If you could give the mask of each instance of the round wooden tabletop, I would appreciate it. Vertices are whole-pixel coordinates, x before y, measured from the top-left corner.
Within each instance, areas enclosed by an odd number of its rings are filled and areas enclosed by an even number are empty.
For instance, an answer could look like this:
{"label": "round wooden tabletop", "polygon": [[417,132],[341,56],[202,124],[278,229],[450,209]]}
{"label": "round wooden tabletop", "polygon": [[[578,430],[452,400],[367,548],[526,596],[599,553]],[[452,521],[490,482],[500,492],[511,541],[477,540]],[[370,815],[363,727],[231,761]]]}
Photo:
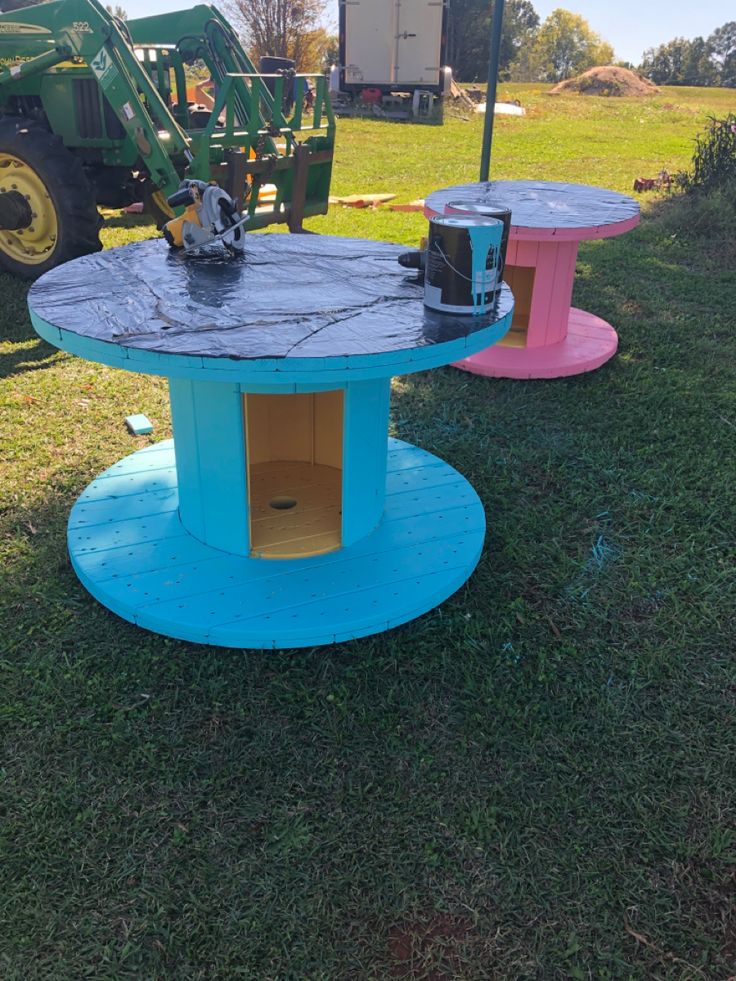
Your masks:
{"label": "round wooden tabletop", "polygon": [[426,199],[425,212],[428,217],[444,213],[450,203],[469,202],[475,205],[504,207],[511,209],[511,236],[518,240],[535,240],[579,241],[609,237],[624,233],[637,225],[640,219],[639,205],[634,199],[618,192],[592,186],[548,181],[510,180],[457,185],[432,192]]}
{"label": "round wooden tabletop", "polygon": [[316,235],[248,234],[243,257],[196,258],[171,251],[162,239],[144,241],[74,260],[43,275],[30,290],[28,302],[36,332],[56,346],[89,359],[125,369],[182,378],[219,379],[245,383],[339,382],[396,375],[443,365],[483,349],[502,337],[510,325],[514,297],[504,285],[492,313],[481,316],[440,314],[424,307],[422,284],[396,260],[405,247],[380,242]]}

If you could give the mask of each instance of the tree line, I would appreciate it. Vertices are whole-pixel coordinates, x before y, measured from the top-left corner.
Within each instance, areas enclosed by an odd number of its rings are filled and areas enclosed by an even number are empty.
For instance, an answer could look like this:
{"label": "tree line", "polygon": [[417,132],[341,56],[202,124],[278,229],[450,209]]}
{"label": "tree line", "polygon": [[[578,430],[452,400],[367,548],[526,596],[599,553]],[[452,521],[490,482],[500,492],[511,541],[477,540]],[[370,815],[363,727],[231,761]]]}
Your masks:
{"label": "tree line", "polygon": [[[613,46],[593,31],[584,17],[562,8],[555,9],[542,23],[530,0],[505,0],[499,76],[502,80],[556,82],[573,77],[596,65],[620,64],[638,70],[656,84],[736,87],[736,21],[727,22],[705,39],[700,36],[690,41],[680,37],[644,52],[640,66],[615,60]],[[322,70],[338,57],[337,40],[324,26],[324,14],[334,6],[335,0],[222,0],[223,6],[243,36],[256,63],[263,54],[294,59],[301,71]],[[449,0],[447,63],[459,81],[486,82],[493,0]]]}
{"label": "tree line", "polygon": [[[583,17],[562,8],[555,9],[542,23],[530,0],[506,0],[501,43],[499,77],[503,80],[557,82],[576,75],[593,66],[613,63],[614,53],[612,46],[593,31]],[[488,0],[450,0],[448,62],[458,80],[485,82],[487,74],[493,4]]]}
{"label": "tree line", "polygon": [[[583,17],[562,8],[555,9],[543,23],[529,0],[506,0],[500,56],[500,76],[501,80],[555,82],[575,76],[596,65],[620,64],[638,71],[656,84],[675,85],[736,87],[736,21],[727,22],[707,38],[697,37],[692,40],[677,38],[645,51],[639,65],[617,61],[612,46],[593,31]],[[484,82],[487,75],[489,42],[493,4],[490,0],[450,0],[450,47],[448,60],[458,80]]]}
{"label": "tree line", "polygon": [[707,38],[699,37],[689,40],[679,37],[644,52],[639,70],[656,84],[669,85],[736,87],[736,21],[730,21],[718,28]]}
{"label": "tree line", "polygon": [[338,60],[338,41],[323,24],[324,15],[328,5],[327,0],[220,0],[220,5],[242,38],[250,56],[257,68],[263,55],[290,59],[295,62],[297,71],[304,72],[325,71],[329,66],[329,62]]}

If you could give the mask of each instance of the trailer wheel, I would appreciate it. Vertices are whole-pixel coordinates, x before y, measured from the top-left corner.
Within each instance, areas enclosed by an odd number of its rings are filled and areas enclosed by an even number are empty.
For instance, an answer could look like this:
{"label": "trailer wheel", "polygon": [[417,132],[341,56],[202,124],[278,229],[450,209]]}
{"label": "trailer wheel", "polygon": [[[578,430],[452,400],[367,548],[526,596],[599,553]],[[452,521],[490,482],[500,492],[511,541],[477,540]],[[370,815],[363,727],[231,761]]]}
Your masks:
{"label": "trailer wheel", "polygon": [[[34,279],[46,271],[70,259],[100,250],[99,229],[102,222],[96,207],[94,190],[87,179],[80,161],[64,146],[62,141],[40,124],[18,117],[0,117],[0,267],[23,278]],[[3,220],[4,213],[11,210],[2,208],[2,195],[12,193],[14,200],[22,196],[28,204],[27,219]]]}

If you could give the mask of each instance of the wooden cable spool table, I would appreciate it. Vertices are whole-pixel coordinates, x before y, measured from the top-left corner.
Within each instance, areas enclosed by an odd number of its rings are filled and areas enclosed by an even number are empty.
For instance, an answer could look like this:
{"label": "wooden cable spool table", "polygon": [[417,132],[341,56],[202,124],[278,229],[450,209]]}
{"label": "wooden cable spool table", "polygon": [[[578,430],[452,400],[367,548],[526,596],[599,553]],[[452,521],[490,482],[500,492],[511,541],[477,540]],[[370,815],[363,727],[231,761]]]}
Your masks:
{"label": "wooden cable spool table", "polygon": [[456,362],[456,367],[481,375],[515,378],[548,378],[577,374],[597,368],[614,355],[618,345],[617,333],[609,323],[589,312],[571,306],[578,245],[582,241],[617,236],[639,224],[639,205],[635,200],[617,192],[584,185],[543,181],[515,180],[460,185],[432,192],[424,202],[427,217],[449,213],[454,202],[470,203],[478,207],[501,206],[511,209],[511,225],[504,278],[515,296],[515,312],[511,330],[500,344]]}
{"label": "wooden cable spool table", "polygon": [[44,275],[31,287],[29,302],[34,328],[49,343],[95,362],[168,378],[174,439],[152,444],[114,464],[87,487],[71,510],[67,541],[74,569],[89,593],[118,615],[142,627],[177,638],[214,645],[254,648],[313,646],[368,635],[410,620],[442,602],[465,582],[479,560],[485,532],[484,509],[470,484],[448,464],[416,446],[388,437],[390,379],[394,375],[429,369],[461,359],[498,341],[510,327],[514,299],[504,286],[492,314],[478,317],[437,314],[423,307],[421,285],[397,264],[400,246],[335,237],[249,234],[244,259],[196,259],[169,252],[161,240],[138,243],[72,261]]}

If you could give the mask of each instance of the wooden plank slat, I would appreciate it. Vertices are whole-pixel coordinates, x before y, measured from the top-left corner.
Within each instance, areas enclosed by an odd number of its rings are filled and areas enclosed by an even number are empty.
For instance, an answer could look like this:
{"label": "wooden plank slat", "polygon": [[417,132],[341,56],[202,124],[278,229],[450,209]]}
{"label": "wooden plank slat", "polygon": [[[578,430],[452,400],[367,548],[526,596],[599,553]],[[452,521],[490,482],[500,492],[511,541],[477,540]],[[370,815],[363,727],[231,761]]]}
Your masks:
{"label": "wooden plank slat", "polygon": [[[175,465],[156,467],[145,467],[134,473],[129,474],[122,471],[112,474],[112,468],[96,478],[83,492],[78,499],[81,502],[89,500],[99,500],[104,498],[121,499],[127,496],[134,496],[144,489],[148,491],[157,490],[165,490],[177,487],[177,474]],[[167,439],[170,453],[172,441]],[[166,460],[172,460],[170,454]]]}
{"label": "wooden plank slat", "polygon": [[343,449],[343,495],[342,538],[345,546],[352,545],[374,528],[380,519],[384,505],[383,495],[386,484],[387,450],[387,437],[390,396],[390,378],[375,381],[350,383],[346,388],[344,410],[345,427]]}
{"label": "wooden plank slat", "polygon": [[[128,519],[140,519],[177,509],[179,500],[177,486],[141,494],[134,494],[116,498],[78,502],[69,521],[69,529],[76,529]],[[114,500],[114,509],[110,504]]]}

